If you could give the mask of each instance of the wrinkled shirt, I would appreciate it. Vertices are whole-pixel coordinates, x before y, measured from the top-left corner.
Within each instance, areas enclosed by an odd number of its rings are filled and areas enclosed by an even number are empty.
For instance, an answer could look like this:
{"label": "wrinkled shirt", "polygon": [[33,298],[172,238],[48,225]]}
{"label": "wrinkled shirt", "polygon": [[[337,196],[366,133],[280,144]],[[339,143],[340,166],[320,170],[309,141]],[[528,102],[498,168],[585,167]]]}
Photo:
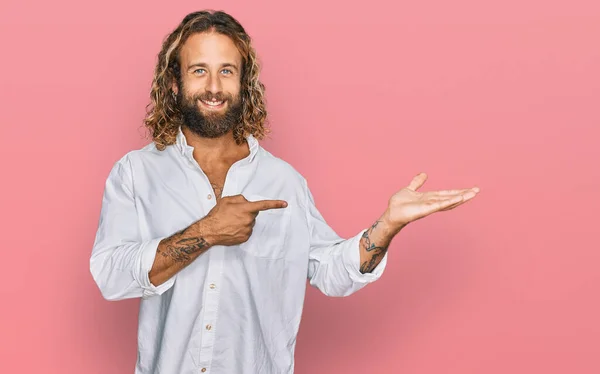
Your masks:
{"label": "wrinkled shirt", "polygon": [[243,244],[228,246],[214,245],[167,281],[157,286],[150,283],[149,275],[161,240],[203,218],[216,204],[214,192],[207,177],[193,157],[193,151],[180,128],[176,143],[159,152],[153,143],[126,154],[113,165],[105,185],[98,228],[90,259],[91,273],[104,298],[111,301],[140,297],[136,374],[250,374],[293,373],[295,345],[305,298],[306,281],[328,296],[347,296],[379,278],[386,267],[387,253],[372,273],[360,274],[359,242],[365,230],[346,240],[338,236],[317,210],[306,180],[292,166],[263,149],[252,135],[247,137],[250,154],[232,165],[226,176],[222,197],[241,194],[248,200],[279,199],[289,202],[286,208],[261,211],[256,218],[252,236]]}

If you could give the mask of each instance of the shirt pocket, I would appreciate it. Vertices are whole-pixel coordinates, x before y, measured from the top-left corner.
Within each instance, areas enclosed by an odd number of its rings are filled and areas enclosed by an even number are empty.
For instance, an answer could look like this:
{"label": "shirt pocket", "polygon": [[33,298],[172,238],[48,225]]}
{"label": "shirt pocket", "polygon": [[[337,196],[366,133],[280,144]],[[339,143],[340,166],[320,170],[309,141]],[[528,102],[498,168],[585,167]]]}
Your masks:
{"label": "shirt pocket", "polygon": [[[290,229],[293,205],[288,203],[288,207],[260,211],[256,217],[254,226],[250,238],[245,242],[240,244],[240,249],[245,252],[255,257],[269,259],[280,259],[285,258],[288,254],[286,245],[288,237],[290,233]],[[248,201],[268,200],[277,199],[260,195],[251,195],[246,197]]]}

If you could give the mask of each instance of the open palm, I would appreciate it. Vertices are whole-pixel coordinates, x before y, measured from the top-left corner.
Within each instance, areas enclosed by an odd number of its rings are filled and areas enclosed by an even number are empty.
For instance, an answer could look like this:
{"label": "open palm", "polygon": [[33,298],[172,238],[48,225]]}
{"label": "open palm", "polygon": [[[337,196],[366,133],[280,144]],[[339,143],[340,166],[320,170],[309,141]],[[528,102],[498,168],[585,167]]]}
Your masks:
{"label": "open palm", "polygon": [[389,221],[397,225],[402,226],[419,219],[427,216],[435,212],[453,209],[476,196],[479,191],[477,187],[465,189],[445,190],[437,191],[419,192],[418,190],[425,182],[428,176],[424,173],[421,173],[414,177],[410,184],[393,195],[390,199],[387,213]]}

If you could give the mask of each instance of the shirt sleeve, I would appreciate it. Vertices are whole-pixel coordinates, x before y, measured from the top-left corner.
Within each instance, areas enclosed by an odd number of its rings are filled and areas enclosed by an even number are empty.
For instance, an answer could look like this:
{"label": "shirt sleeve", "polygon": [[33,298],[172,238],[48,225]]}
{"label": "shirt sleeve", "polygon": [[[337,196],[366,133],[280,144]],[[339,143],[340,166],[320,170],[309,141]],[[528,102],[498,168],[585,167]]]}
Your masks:
{"label": "shirt sleeve", "polygon": [[171,278],[157,287],[150,283],[148,274],[152,267],[158,246],[163,237],[141,242],[139,226],[133,191],[133,181],[126,156],[113,165],[105,184],[99,223],[90,260],[90,271],[104,298],[108,300],[118,300],[141,297],[145,299],[155,295],[160,295],[173,286],[176,277]]}
{"label": "shirt sleeve", "polygon": [[361,274],[360,269],[360,241],[363,234],[368,229],[364,229],[356,235],[348,239],[343,239],[328,225],[315,205],[313,196],[305,182],[306,198],[306,211],[310,241],[308,272],[308,278],[311,285],[317,288],[326,295],[340,297],[349,295],[380,278],[386,266],[388,253],[386,253],[380,262],[372,272]]}

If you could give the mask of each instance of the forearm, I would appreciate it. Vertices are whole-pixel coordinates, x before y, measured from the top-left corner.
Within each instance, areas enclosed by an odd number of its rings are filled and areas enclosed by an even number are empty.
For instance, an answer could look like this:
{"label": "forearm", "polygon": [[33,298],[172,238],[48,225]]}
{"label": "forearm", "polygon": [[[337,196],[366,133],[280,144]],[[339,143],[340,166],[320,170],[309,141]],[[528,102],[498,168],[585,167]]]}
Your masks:
{"label": "forearm", "polygon": [[212,239],[214,237],[201,219],[182,230],[177,232],[169,237],[164,239],[159,243],[156,256],[152,268],[149,273],[150,282],[156,287],[165,282],[192,262],[211,247],[214,242]]}
{"label": "forearm", "polygon": [[394,237],[404,226],[396,228],[387,223],[385,216],[383,216],[373,224],[368,230],[363,233],[359,246],[360,256],[360,273],[371,273],[375,267],[379,264],[386,253],[390,243]]}

